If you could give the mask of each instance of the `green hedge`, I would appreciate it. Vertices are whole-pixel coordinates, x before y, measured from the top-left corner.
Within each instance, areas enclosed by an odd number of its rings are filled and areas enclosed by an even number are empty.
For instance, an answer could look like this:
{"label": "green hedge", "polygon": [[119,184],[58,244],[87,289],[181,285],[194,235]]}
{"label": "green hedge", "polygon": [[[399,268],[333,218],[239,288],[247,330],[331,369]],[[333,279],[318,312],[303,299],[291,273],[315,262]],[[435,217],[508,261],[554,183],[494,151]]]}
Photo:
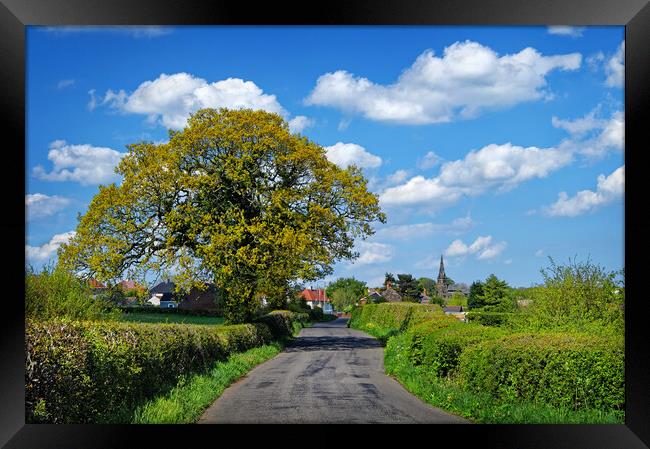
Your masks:
{"label": "green hedge", "polygon": [[390,329],[399,332],[406,330],[410,324],[417,324],[428,319],[432,316],[442,314],[442,310],[440,306],[435,304],[427,305],[404,302],[393,303],[367,304],[354,309],[349,324],[350,327],[370,331],[374,328]]}
{"label": "green hedge", "polygon": [[157,314],[180,315],[203,316],[218,317],[222,317],[224,314],[217,310],[192,309],[174,308],[169,308],[153,306],[123,306],[118,308],[124,313],[153,313]]}
{"label": "green hedge", "polygon": [[267,344],[274,340],[292,336],[294,324],[309,317],[305,314],[298,315],[287,312],[274,312],[259,323],[227,326],[167,324],[60,321],[39,322],[30,320],[26,324],[26,422],[69,423],[128,423],[133,407],[177,383],[180,377],[193,373],[203,372],[212,367],[216,361],[225,360],[229,355]]}
{"label": "green hedge", "polygon": [[489,312],[475,311],[471,311],[466,313],[466,318],[468,322],[479,324],[486,326],[500,326],[506,323],[513,317],[514,313],[500,312]]}
{"label": "green hedge", "polygon": [[267,325],[274,339],[279,340],[290,338],[293,334],[295,322],[305,325],[309,322],[309,315],[305,313],[298,313],[285,310],[276,310],[257,318],[254,322]]}
{"label": "green hedge", "polygon": [[464,351],[460,357],[459,374],[463,383],[471,390],[487,392],[499,399],[508,401],[525,400],[553,405],[570,407],[575,410],[592,408],[624,410],[624,345],[622,339],[609,339],[586,334],[560,333],[526,334],[509,335],[500,339],[485,341]]}
{"label": "green hedge", "polygon": [[452,317],[446,317],[456,320],[456,324],[446,320],[431,320],[413,328],[408,333],[407,341],[409,345],[408,349],[411,363],[416,366],[421,365],[429,372],[439,377],[443,377],[455,371],[458,365],[459,358],[462,352],[471,346],[486,340],[502,337],[506,334],[502,329],[463,323]]}

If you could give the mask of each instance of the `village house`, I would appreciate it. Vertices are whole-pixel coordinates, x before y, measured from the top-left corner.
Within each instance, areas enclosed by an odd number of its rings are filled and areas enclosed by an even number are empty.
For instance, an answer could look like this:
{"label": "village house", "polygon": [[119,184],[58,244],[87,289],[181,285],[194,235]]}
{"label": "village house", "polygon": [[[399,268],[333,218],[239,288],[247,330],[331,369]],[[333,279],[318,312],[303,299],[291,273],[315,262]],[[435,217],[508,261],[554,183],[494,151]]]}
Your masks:
{"label": "village house", "polygon": [[333,307],[330,300],[327,296],[324,289],[304,289],[301,293],[301,297],[304,298],[308,306],[309,306],[313,309],[316,307],[320,307],[325,314],[333,314]]}

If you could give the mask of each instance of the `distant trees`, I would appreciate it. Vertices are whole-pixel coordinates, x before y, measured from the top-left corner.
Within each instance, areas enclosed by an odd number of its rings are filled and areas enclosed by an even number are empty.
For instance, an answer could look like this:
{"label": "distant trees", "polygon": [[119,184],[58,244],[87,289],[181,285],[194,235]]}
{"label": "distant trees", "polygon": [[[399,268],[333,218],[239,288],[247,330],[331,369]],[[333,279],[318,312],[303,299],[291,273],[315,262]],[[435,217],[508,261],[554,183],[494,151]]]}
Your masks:
{"label": "distant trees", "polygon": [[482,298],[483,292],[483,282],[479,280],[473,282],[470,287],[469,291],[468,300],[468,307],[471,309],[479,308],[483,306],[483,302]]}
{"label": "distant trees", "polygon": [[326,287],[326,294],[332,301],[332,303],[337,310],[343,310],[345,307],[356,304],[360,298],[367,294],[367,287],[365,282],[357,280],[353,277],[348,278],[340,278]]}
{"label": "distant trees", "polygon": [[392,273],[386,273],[385,276],[384,286],[386,286],[389,282],[393,285],[397,284],[397,280]]}
{"label": "distant trees", "polygon": [[435,282],[432,278],[422,277],[418,279],[418,283],[421,290],[421,291],[425,292],[426,291],[427,296],[431,296],[436,294],[436,280]]}
{"label": "distant trees", "polygon": [[420,302],[420,297],[421,289],[418,282],[412,275],[408,274],[398,274],[398,286],[397,290],[402,297],[402,301],[415,302]]}

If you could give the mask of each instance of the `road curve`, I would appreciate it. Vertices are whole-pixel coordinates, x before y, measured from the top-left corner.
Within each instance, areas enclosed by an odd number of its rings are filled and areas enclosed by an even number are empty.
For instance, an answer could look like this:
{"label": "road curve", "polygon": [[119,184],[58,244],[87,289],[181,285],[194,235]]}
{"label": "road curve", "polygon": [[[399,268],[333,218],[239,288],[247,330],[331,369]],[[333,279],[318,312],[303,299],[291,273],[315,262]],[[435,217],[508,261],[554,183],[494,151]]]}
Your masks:
{"label": "road curve", "polygon": [[328,323],[318,323],[312,327],[303,329],[297,338],[276,357],[256,367],[245,377],[231,386],[207,409],[198,422],[202,424],[231,423],[468,423],[465,419],[447,413],[429,405],[407,392],[398,382],[384,374],[383,349],[377,340],[362,332],[346,328],[347,319],[338,319]]}

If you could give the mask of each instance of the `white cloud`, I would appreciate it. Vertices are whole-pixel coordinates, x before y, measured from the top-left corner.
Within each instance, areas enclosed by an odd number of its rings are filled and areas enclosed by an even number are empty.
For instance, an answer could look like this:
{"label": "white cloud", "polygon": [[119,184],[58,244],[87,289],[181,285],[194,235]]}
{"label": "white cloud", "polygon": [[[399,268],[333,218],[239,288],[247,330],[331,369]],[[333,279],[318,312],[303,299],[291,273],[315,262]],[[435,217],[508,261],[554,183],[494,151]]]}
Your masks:
{"label": "white cloud", "polygon": [[452,234],[459,234],[464,232],[471,228],[474,224],[470,216],[455,218],[451,223],[435,223],[431,222],[401,225],[395,225],[381,228],[377,230],[374,236],[383,240],[393,240],[406,241],[420,239],[432,235],[445,233]]}
{"label": "white cloud", "polygon": [[491,188],[497,188],[502,191],[508,190],[529,179],[546,177],[550,173],[570,163],[573,157],[570,153],[553,148],[543,149],[532,147],[524,148],[507,143],[502,145],[491,144],[479,150],[468,153],[464,159],[448,162],[443,164],[437,177],[427,179],[422,176],[416,176],[401,185],[385,189],[380,196],[380,201],[385,205],[411,205],[427,203],[433,207],[441,207],[457,202],[462,196],[480,194]]}
{"label": "white cloud", "polygon": [[381,158],[366,151],[364,147],[353,143],[346,143],[338,142],[331,146],[325,147],[327,159],[340,167],[344,168],[350,165],[355,165],[361,168],[376,168],[380,166],[382,162]]}
{"label": "white cloud", "polygon": [[553,204],[542,209],[543,213],[548,216],[559,216],[574,217],[589,212],[593,211],[613,201],[622,197],[624,193],[624,166],[621,166],[607,177],[602,174],[598,176],[596,191],[586,190],[579,191],[575,196],[569,197],[566,192],[561,192],[557,201]]}
{"label": "white cloud", "polygon": [[[133,93],[128,94],[123,90],[116,91],[108,90],[102,103],[127,113],[147,115],[149,123],[159,122],[167,128],[180,129],[184,127],[190,114],[202,108],[224,108],[237,109],[248,108],[256,110],[263,110],[284,116],[288,115],[279,103],[274,95],[265,94],[254,82],[235,78],[231,78],[211,83],[187,73],[177,73],[172,75],[162,74],[154,81],[144,81]],[[294,125],[299,123],[306,124],[305,118],[297,121]]]}
{"label": "white cloud", "polygon": [[433,151],[429,151],[423,158],[419,160],[417,164],[418,168],[425,170],[433,167],[437,165],[440,161],[440,157],[436,155]]}
{"label": "white cloud", "polygon": [[122,34],[137,38],[149,38],[162,36],[172,33],[172,27],[156,26],[57,26],[55,27],[44,27],[43,31],[54,35],[61,36],[85,33],[107,33]]}
{"label": "white cloud", "polygon": [[386,181],[388,186],[389,185],[393,185],[398,184],[404,181],[408,178],[409,174],[410,173],[406,170],[397,170],[392,174],[388,176]]}
{"label": "white cloud", "polygon": [[454,240],[444,252],[445,255],[449,257],[460,257],[474,254],[478,260],[491,259],[501,254],[507,246],[507,243],[503,241],[502,242],[492,243],[492,236],[479,236],[474,242],[469,245],[465,244],[461,239]]}
{"label": "white cloud", "polygon": [[359,257],[353,261],[353,265],[362,265],[387,262],[393,258],[394,250],[392,246],[386,244],[374,242],[358,241],[355,246],[355,250],[359,252]]}
{"label": "white cloud", "polygon": [[69,231],[69,232],[54,235],[50,241],[40,246],[35,246],[25,245],[26,257],[28,263],[40,262],[44,262],[49,260],[55,256],[58,249],[63,243],[67,243],[70,239],[74,237],[76,233],[75,231]]}
{"label": "white cloud", "polygon": [[71,145],[63,140],[56,140],[50,144],[50,149],[48,153],[48,158],[53,164],[52,170],[48,173],[40,164],[34,168],[33,173],[38,179],[49,181],[71,181],[78,182],[83,185],[104,184],[117,181],[120,177],[113,171],[125,154],[106,147],[95,147],[88,144],[78,145]]}
{"label": "white cloud", "polygon": [[571,137],[560,144],[558,148],[562,151],[579,154],[589,159],[600,159],[612,150],[623,150],[624,146],[624,115],[622,111],[616,111],[607,119],[599,118],[599,108],[596,108],[583,117],[573,120],[561,120],[554,116],[552,122],[555,127],[564,129],[570,133]]}
{"label": "white cloud", "polygon": [[435,56],[433,51],[428,50],[421,54],[412,65],[402,72],[396,83],[389,85],[381,85],[343,70],[327,73],[319,77],[313,90],[305,100],[306,104],[335,107],[349,114],[356,113],[373,120],[415,125],[448,122],[460,117],[474,117],[483,110],[509,107],[522,102],[538,100],[548,96],[545,75],[554,70],[574,70],[580,67],[582,56],[578,53],[550,56],[544,56],[535,49],[528,47],[515,54],[499,56],[495,51],[476,42],[466,41],[455,43],[445,49],[442,57]]}
{"label": "white cloud", "polygon": [[39,193],[35,194],[27,194],[25,197],[25,205],[27,209],[27,214],[28,220],[31,220],[50,216],[66,208],[70,204],[70,200],[67,198],[54,195],[54,197]]}
{"label": "white cloud", "polygon": [[562,26],[549,26],[547,30],[549,34],[573,37],[574,38],[583,36],[584,27]]}
{"label": "white cloud", "polygon": [[534,255],[537,257],[543,257],[544,255],[544,251],[541,249],[540,249],[536,251]]}
{"label": "white cloud", "polygon": [[68,87],[70,87],[74,85],[75,84],[75,80],[73,79],[63,79],[65,80],[60,80],[57,84],[57,88],[58,90],[62,90]]}
{"label": "white cloud", "polygon": [[605,68],[605,72],[607,76],[605,83],[607,86],[614,87],[623,87],[624,83],[624,64],[625,42],[622,42],[617,51],[607,62]]}
{"label": "white cloud", "polygon": [[92,111],[96,108],[98,104],[97,99],[95,95],[96,91],[95,89],[92,89],[88,91],[90,98],[90,99],[87,105],[87,110]]}
{"label": "white cloud", "polygon": [[301,115],[295,117],[289,121],[289,128],[292,133],[301,133],[305,129],[309,127],[313,126],[314,122],[313,119]]}

